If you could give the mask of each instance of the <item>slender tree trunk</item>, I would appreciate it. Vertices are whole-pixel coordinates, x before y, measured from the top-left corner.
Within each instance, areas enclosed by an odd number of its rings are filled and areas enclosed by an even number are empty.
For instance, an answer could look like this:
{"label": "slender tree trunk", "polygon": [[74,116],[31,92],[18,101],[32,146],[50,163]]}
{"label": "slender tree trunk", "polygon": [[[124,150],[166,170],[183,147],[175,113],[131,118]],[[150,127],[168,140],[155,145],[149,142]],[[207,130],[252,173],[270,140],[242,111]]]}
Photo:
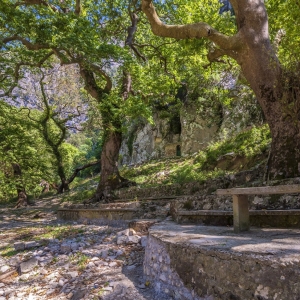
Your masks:
{"label": "slender tree trunk", "polygon": [[18,198],[17,203],[15,207],[17,208],[21,207],[25,207],[28,205],[27,196],[25,189],[22,183],[21,176],[22,178],[22,173],[20,165],[16,163],[12,163],[11,165],[12,165],[14,177],[16,183],[16,187]]}
{"label": "slender tree trunk", "polygon": [[60,178],[61,182],[59,186],[58,185],[57,193],[60,194],[61,194],[70,190],[69,187],[69,183],[66,177],[65,171],[63,165],[63,160],[60,152],[59,151],[58,147],[55,149],[53,149],[54,154],[57,160],[57,168],[58,174]]}

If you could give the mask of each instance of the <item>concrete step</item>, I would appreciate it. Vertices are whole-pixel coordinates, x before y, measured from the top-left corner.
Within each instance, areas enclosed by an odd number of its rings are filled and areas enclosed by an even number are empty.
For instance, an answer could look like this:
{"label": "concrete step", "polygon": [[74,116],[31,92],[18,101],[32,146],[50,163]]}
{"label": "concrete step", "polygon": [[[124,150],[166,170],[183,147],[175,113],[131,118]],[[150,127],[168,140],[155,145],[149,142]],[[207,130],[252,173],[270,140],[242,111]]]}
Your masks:
{"label": "concrete step", "polygon": [[177,200],[183,197],[187,197],[187,195],[183,195],[179,196],[170,196],[152,197],[137,197],[133,198],[119,199],[115,200],[115,204],[117,202],[123,202],[146,201],[161,201],[159,200],[166,201]]}
{"label": "concrete step", "polygon": [[89,209],[79,208],[75,208],[73,209],[58,209],[57,214],[57,219],[70,220],[74,220],[74,221],[82,219],[95,220],[107,219],[108,220],[130,220],[134,219],[139,209],[133,208],[106,208],[102,209],[98,208]]}
{"label": "concrete step", "polygon": [[[291,228],[300,228],[300,210],[249,210],[250,218],[250,225],[260,227],[268,227]],[[176,210],[172,212],[172,216],[175,221],[179,223],[190,223],[212,225],[229,226],[233,225],[233,211],[209,210],[188,211],[186,210]]]}
{"label": "concrete step", "polygon": [[158,219],[134,219],[136,220],[131,220],[128,225],[128,226],[138,232],[144,233],[148,233],[148,229],[153,225],[161,221]]}

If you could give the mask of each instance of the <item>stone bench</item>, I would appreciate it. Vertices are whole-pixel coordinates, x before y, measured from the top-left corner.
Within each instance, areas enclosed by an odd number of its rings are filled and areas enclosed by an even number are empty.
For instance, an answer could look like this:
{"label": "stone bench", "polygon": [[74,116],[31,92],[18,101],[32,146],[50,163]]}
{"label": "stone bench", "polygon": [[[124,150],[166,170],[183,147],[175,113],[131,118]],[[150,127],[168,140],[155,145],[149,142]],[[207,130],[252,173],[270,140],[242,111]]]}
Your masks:
{"label": "stone bench", "polygon": [[218,189],[216,193],[218,195],[231,195],[233,199],[233,218],[234,232],[248,231],[250,226],[249,218],[249,214],[248,195],[259,195],[282,194],[291,194],[300,193],[300,185],[284,185],[280,186],[274,186],[254,187],[240,188],[222,189]]}

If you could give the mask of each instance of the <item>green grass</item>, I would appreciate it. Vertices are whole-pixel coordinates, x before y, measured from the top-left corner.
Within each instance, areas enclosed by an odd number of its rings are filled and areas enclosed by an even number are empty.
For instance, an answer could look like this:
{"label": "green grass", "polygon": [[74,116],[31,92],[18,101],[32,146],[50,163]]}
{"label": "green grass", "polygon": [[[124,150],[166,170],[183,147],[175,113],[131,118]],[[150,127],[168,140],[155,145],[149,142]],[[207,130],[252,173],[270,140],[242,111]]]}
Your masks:
{"label": "green grass", "polygon": [[43,228],[43,233],[39,234],[36,238],[36,240],[49,239],[55,239],[62,240],[66,238],[78,236],[76,235],[84,232],[84,229],[75,227],[70,225],[65,225],[63,226],[47,226]]}
{"label": "green grass", "polygon": [[0,250],[0,255],[7,258],[11,257],[17,254],[19,252],[17,251],[12,247],[14,246],[8,245],[8,246],[2,247]]}
{"label": "green grass", "polygon": [[69,256],[69,262],[72,263],[76,263],[78,267],[79,270],[82,271],[86,268],[87,263],[89,259],[89,257],[84,254],[80,252],[73,254]]}

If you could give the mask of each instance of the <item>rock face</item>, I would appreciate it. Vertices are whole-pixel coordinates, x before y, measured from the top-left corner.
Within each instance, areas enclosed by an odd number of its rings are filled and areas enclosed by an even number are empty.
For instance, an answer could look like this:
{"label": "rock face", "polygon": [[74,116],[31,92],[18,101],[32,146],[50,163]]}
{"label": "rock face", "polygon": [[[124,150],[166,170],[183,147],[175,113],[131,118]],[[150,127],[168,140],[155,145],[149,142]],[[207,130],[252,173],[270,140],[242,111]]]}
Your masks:
{"label": "rock face", "polygon": [[185,103],[177,115],[171,117],[164,115],[169,111],[157,111],[153,116],[154,125],[152,125],[144,121],[139,123],[133,123],[128,125],[128,133],[124,138],[120,152],[120,164],[125,165],[139,164],[150,159],[156,159],[164,157],[184,156],[193,154],[207,147],[209,143],[218,138],[224,138],[228,137],[233,133],[237,133],[248,127],[262,122],[262,115],[255,99],[241,99],[237,97],[232,102],[230,107],[219,107],[218,109],[207,111],[199,109],[200,104],[195,102]]}
{"label": "rock face", "polygon": [[218,128],[217,124],[212,123],[212,124],[207,121],[205,116],[197,113],[197,108],[194,104],[189,106],[185,107],[181,110],[181,122],[182,126],[181,137],[181,142],[182,146],[181,148],[183,156],[192,154],[197,152],[203,149],[208,146],[209,142],[211,142],[216,136]]}
{"label": "rock face", "polygon": [[133,124],[129,130],[129,134],[124,140],[120,152],[121,160],[121,164],[138,164],[148,160],[164,157],[172,157],[192,154],[207,146],[210,141],[214,138],[217,130],[217,126],[208,126],[202,116],[194,114],[194,106],[182,108],[180,115],[176,118],[171,119],[160,118],[159,112],[153,115],[154,125],[148,123],[140,126]]}

